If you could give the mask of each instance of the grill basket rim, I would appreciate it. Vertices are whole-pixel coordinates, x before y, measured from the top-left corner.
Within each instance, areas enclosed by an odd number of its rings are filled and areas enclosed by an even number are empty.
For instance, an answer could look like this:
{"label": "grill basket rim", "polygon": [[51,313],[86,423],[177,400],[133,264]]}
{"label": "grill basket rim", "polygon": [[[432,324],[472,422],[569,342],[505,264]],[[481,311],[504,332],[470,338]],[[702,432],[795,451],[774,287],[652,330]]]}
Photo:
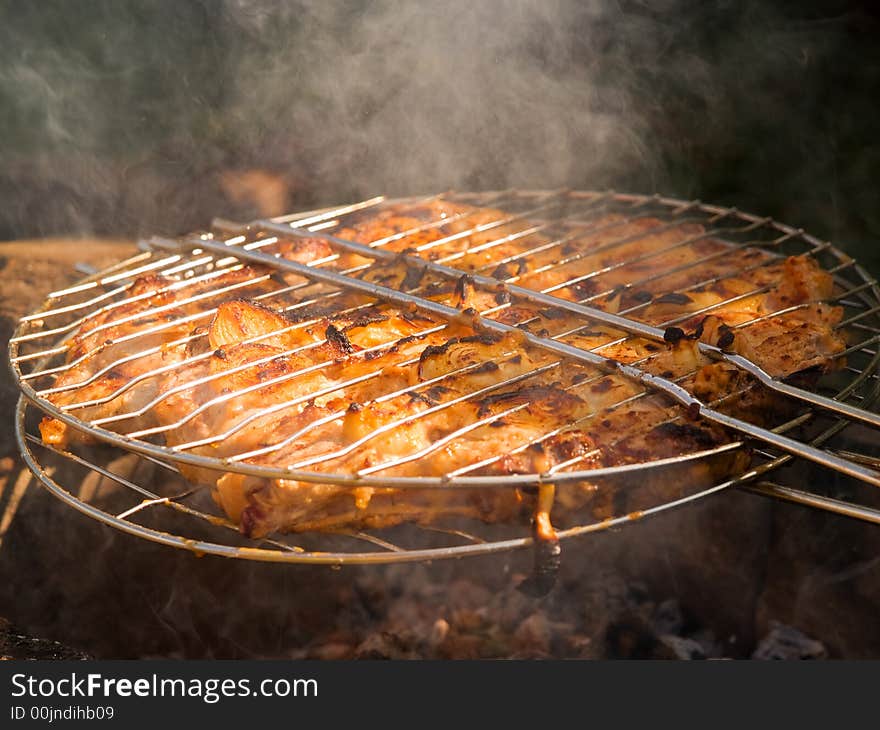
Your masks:
{"label": "grill basket rim", "polygon": [[[189,549],[195,552],[280,562],[345,563],[372,563],[435,559],[490,553],[526,547],[533,542],[531,537],[430,549],[376,552],[329,553],[276,549],[242,547],[193,540],[159,531],[107,512],[80,500],[51,477],[29,446],[24,426],[26,410],[30,404],[75,428],[82,428],[83,422],[38,395],[25,379],[17,360],[19,339],[54,301],[50,298],[33,314],[21,320],[13,335],[8,351],[13,371],[22,393],[16,413],[16,434],[22,454],[29,468],[51,492],[68,504],[91,517],[122,530],[157,542]],[[208,457],[176,451],[164,446],[126,437],[112,431],[86,424],[86,430],[102,442],[156,460],[213,468],[224,472],[235,471],[260,477],[293,479],[306,482],[339,484],[343,486],[376,486],[400,488],[495,488],[549,482],[588,481],[703,459],[741,447],[743,441],[733,441],[699,452],[634,464],[545,475],[534,474],[447,478],[443,477],[397,477],[336,475],[319,472],[283,470],[238,462],[233,464]],[[694,210],[707,215],[733,215],[740,219],[767,226],[786,235],[796,236],[812,246],[820,247],[841,262],[847,264],[865,286],[858,294],[867,307],[875,307],[880,300],[880,291],[871,277],[847,255],[837,248],[802,231],[766,218],[740,212],[736,209],[665,197],[583,191],[573,191],[576,195],[611,196],[615,202]],[[619,526],[639,518],[685,504],[733,486],[745,484],[747,475],[740,475],[682,498],[656,505],[637,514],[630,514],[561,530],[558,536],[562,539]],[[70,289],[97,281],[145,258],[143,253],[77,281]],[[488,191],[481,193],[451,194],[453,201],[459,194],[465,198],[503,194],[546,195],[550,191]],[[272,219],[284,223],[321,215],[341,208],[324,208]],[[424,200],[423,196],[382,200],[385,205],[405,205]],[[876,354],[874,360],[858,377],[877,378]],[[749,478],[754,479],[768,473],[769,468]],[[871,519],[871,510],[866,508],[865,519]],[[777,457],[781,466],[789,457]]]}

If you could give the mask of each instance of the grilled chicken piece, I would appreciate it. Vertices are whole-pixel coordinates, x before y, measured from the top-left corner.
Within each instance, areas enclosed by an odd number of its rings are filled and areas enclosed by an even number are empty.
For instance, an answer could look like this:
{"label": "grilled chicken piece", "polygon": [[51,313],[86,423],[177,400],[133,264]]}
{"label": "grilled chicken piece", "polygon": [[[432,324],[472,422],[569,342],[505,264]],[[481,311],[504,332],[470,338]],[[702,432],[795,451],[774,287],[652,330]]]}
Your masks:
{"label": "grilled chicken piece", "polygon": [[[420,318],[361,317],[353,321],[295,329],[296,340],[288,333],[276,337],[273,344],[240,344],[224,338],[238,325],[252,338],[262,326],[269,332],[278,332],[292,325],[276,314],[276,319],[243,301],[220,305],[208,338],[220,344],[207,360],[171,374],[164,390],[174,394],[157,404],[158,420],[167,425],[166,442],[178,446],[209,439],[210,443],[193,447],[192,452],[222,457],[264,448],[270,438],[284,436],[331,411],[337,402],[334,392],[343,383],[354,381],[353,386],[369,397],[381,379],[381,388],[408,386],[407,375],[389,364],[378,377],[362,378],[376,371],[370,357],[383,343],[392,348],[395,360],[418,357],[419,348],[405,339],[420,328]],[[198,472],[184,466],[185,474],[194,481],[211,484],[221,475],[216,472]],[[394,339],[382,338],[382,332],[391,333]],[[225,438],[209,438],[225,434]]]}
{"label": "grilled chicken piece", "polygon": [[[281,447],[250,458],[248,462],[282,467],[292,465],[322,473],[370,473],[385,464],[381,472],[390,476],[442,475],[473,464],[472,474],[542,473],[569,461],[580,468],[675,455],[683,452],[707,449],[727,440],[722,430],[701,424],[678,430],[661,425],[681,415],[659,396],[643,398],[624,408],[612,409],[615,404],[638,395],[641,388],[620,376],[606,376],[574,364],[553,368],[545,353],[523,353],[489,361],[493,354],[516,346],[509,338],[485,338],[477,360],[473,357],[473,337],[450,343],[437,363],[430,353],[419,370],[433,380],[472,364],[497,361],[499,370],[446,377],[441,387],[414,388],[383,403],[353,403],[344,411],[309,413],[306,417],[322,424]],[[316,486],[291,480],[267,480],[228,473],[217,482],[217,500],[247,534],[259,536],[278,529],[315,530],[394,525],[403,519],[429,522],[458,513],[492,521],[534,505],[534,495],[507,489],[409,490]],[[568,509],[580,508],[593,496],[593,484],[566,486],[561,502]],[[681,372],[688,372],[687,358],[679,358]],[[492,384],[516,381],[492,391]],[[546,367],[546,371],[532,378],[529,374]]]}
{"label": "grilled chicken piece", "polygon": [[[703,423],[675,424],[681,413],[660,396],[641,397],[621,408],[613,406],[639,395],[641,388],[621,376],[603,375],[578,365],[550,368],[554,360],[545,353],[524,352],[514,339],[475,335],[424,347],[416,370],[419,383],[442,380],[443,386],[409,391],[383,403],[362,403],[348,390],[349,408],[307,413],[307,419],[321,424],[280,447],[255,455],[249,462],[282,467],[293,465],[313,471],[335,473],[370,472],[379,464],[389,465],[381,471],[391,476],[419,476],[449,473],[463,466],[488,462],[471,473],[541,473],[568,461],[580,468],[634,462],[709,449],[728,440],[722,429]],[[227,473],[217,482],[217,500],[249,535],[263,535],[277,529],[315,530],[392,525],[403,519],[429,522],[452,514],[503,515],[535,501],[507,490],[452,490],[422,500],[415,492],[390,489],[323,487],[287,480],[268,480]],[[731,383],[698,352],[695,341],[684,338],[671,348],[636,339],[605,348],[605,355],[621,362],[639,362],[644,369],[673,379],[691,374],[683,384],[706,395],[715,392],[706,383]],[[573,510],[590,500],[592,484],[561,491],[560,503]],[[617,339],[614,330],[591,333],[593,340],[577,344],[588,349]],[[548,371],[484,394],[483,390],[546,367]],[[471,367],[471,371],[449,378],[448,374]],[[518,353],[505,359],[497,354],[512,351]],[[544,433],[559,431],[546,439]]]}
{"label": "grilled chicken piece", "polygon": [[[730,440],[730,435],[623,377],[524,346],[521,337],[480,332],[467,315],[449,322],[283,274],[270,279],[261,269],[245,267],[229,277],[227,293],[207,297],[192,310],[182,301],[199,290],[140,280],[133,285],[148,294],[129,312],[113,311],[103,328],[84,327],[71,342],[68,370],[54,385],[77,384],[95,374],[95,382],[49,396],[61,405],[130,385],[122,394],[78,412],[92,419],[143,410],[142,415],[109,424],[126,432],[147,428],[181,451],[315,473],[408,477],[457,473],[479,475],[528,474],[635,463],[709,450]],[[283,241],[270,250],[293,260],[351,271],[354,276],[494,318],[675,380],[705,401],[762,424],[770,420],[779,403],[756,389],[748,376],[699,353],[699,340],[741,353],[778,378],[833,368],[845,346],[834,330],[842,311],[821,302],[831,296],[832,278],[807,257],[782,259],[760,249],[734,247],[710,237],[700,225],[609,215],[561,232],[498,212],[436,200],[419,207],[395,206],[361,217],[334,235],[391,250],[427,257],[667,328],[667,343],[647,341],[556,308],[540,308],[505,293],[477,288],[466,276],[454,283],[399,262],[379,265],[355,254],[337,253],[320,237]],[[500,523],[535,514],[538,537],[551,541],[550,506],[563,518],[595,500],[596,485],[572,482],[556,489],[347,487],[285,479],[267,479],[183,466],[186,478],[212,487],[217,502],[247,535],[259,537],[274,531],[336,530],[393,525],[403,521],[431,522],[457,514]],[[708,480],[742,467],[747,455],[741,450],[724,459],[692,466],[687,478]],[[101,364],[122,361],[134,344],[151,343],[156,352],[101,372]],[[44,419],[43,438],[61,444],[72,437],[56,421]],[[280,278],[288,291],[283,297],[249,298],[277,289]],[[249,276],[259,280],[245,291],[234,285]]]}
{"label": "grilled chicken piece", "polygon": [[[82,420],[93,421],[138,411],[159,393],[159,379],[147,376],[172,368],[186,357],[187,346],[199,324],[209,324],[213,315],[210,307],[232,296],[256,296],[271,290],[269,283],[271,272],[244,266],[204,277],[197,281],[176,280],[154,274],[140,277],[133,282],[122,302],[109,305],[87,319],[66,343],[67,353],[64,370],[55,378],[49,398],[54,404],[68,410]],[[39,425],[44,442],[63,447],[71,443],[92,440],[88,436],[56,419],[45,417]],[[153,414],[147,413],[107,425],[125,431],[134,431],[154,425]]]}

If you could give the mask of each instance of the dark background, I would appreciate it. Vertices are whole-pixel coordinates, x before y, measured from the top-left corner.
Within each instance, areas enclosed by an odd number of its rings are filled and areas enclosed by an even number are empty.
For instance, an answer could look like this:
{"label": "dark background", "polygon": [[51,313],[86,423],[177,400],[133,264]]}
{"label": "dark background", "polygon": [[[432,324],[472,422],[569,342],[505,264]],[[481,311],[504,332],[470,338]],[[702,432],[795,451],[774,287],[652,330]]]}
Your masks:
{"label": "dark background", "polygon": [[880,165],[877,102],[880,85],[880,7],[870,0],[589,2],[387,3],[378,2],[288,3],[265,0],[203,0],[40,2],[5,0],[0,12],[0,239],[59,234],[178,233],[207,225],[213,215],[246,216],[260,211],[224,184],[224,174],[259,168],[282,180],[283,204],[293,209],[375,195],[507,186],[605,188],[703,199],[769,215],[835,241],[877,269],[880,226],[877,175]]}

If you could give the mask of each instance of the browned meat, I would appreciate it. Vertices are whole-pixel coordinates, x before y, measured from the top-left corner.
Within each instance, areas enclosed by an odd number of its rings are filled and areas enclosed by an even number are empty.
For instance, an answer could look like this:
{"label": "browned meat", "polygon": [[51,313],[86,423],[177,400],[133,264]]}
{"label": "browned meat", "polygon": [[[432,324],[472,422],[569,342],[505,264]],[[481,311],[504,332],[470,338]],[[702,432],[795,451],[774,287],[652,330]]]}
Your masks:
{"label": "browned meat", "polygon": [[[173,288],[166,280],[140,279],[131,288],[135,302],[110,310],[76,333],[68,345],[69,369],[56,379],[52,401],[61,405],[101,400],[75,412],[86,419],[116,418],[106,425],[126,433],[149,431],[183,452],[323,474],[406,476],[531,474],[634,463],[708,450],[729,440],[730,435],[633,382],[525,345],[521,337],[477,331],[466,317],[450,322],[287,276],[273,276],[245,266],[198,286]],[[755,248],[737,248],[709,237],[699,225],[607,216],[561,238],[558,244],[531,222],[439,200],[419,208],[392,207],[356,221],[335,235],[439,260],[638,319],[679,333],[667,343],[650,342],[554,308],[541,308],[468,283],[440,280],[401,264],[363,266],[368,260],[349,254],[338,255],[320,238],[281,242],[271,251],[302,262],[320,261],[366,279],[489,316],[674,380],[707,402],[762,423],[771,423],[778,403],[753,388],[749,377],[725,364],[707,360],[697,349],[700,340],[743,354],[777,377],[833,368],[845,346],[835,329],[842,311],[822,302],[832,295],[832,279],[809,258],[778,258]],[[278,531],[334,530],[393,525],[403,521],[431,522],[457,514],[500,523],[547,507],[547,494],[528,489],[347,487],[184,467],[188,479],[212,487],[219,506],[251,536]],[[595,500],[595,484],[573,483],[555,490],[555,520]],[[714,479],[744,465],[744,452],[692,468],[692,479]],[[45,441],[62,444],[74,439],[70,429],[49,418],[40,425]],[[220,296],[208,294],[216,286],[228,287]],[[251,279],[246,291],[233,285]],[[140,348],[148,354],[125,359]]]}
{"label": "browned meat", "polygon": [[[69,407],[75,404],[87,404],[71,411],[82,420],[93,421],[139,410],[159,393],[159,378],[142,376],[171,368],[185,358],[188,344],[199,326],[205,331],[213,316],[212,307],[231,296],[256,296],[267,292],[271,272],[250,267],[239,267],[203,279],[195,283],[153,275],[139,277],[127,291],[124,303],[110,306],[87,319],[67,342],[66,369],[56,376],[50,400],[58,406]],[[55,419],[44,418],[40,426],[42,438],[48,443],[61,446],[84,439],[82,433]],[[151,413],[126,420],[124,430],[135,430],[153,425]]]}

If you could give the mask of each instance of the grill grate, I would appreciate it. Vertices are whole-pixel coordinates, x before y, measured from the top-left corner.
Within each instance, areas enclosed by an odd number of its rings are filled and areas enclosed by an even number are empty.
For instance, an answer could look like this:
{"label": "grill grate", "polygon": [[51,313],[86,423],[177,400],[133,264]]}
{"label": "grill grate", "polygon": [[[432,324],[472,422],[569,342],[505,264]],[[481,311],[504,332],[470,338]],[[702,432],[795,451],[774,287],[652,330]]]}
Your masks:
{"label": "grill grate", "polygon": [[[394,471],[526,407],[522,402],[461,425],[419,450],[368,465],[353,472],[314,470],[339,460],[377,437],[420,420],[578,362],[591,367],[587,378],[565,387],[574,393],[600,381],[611,371],[635,383],[624,399],[602,405],[610,411],[662,393],[748,438],[762,442],[748,471],[709,487],[673,497],[659,496],[639,509],[571,525],[557,532],[560,539],[620,525],[733,486],[880,522],[870,496],[854,501],[766,482],[766,475],[800,456],[870,485],[880,485],[876,458],[855,454],[844,432],[880,424],[871,409],[879,394],[880,295],[876,283],[847,255],[801,231],[732,209],[654,197],[585,192],[507,191],[391,201],[377,198],[345,207],[237,226],[219,220],[213,232],[176,241],[153,238],[144,253],[51,296],[42,310],[23,319],[10,344],[10,357],[25,398],[56,419],[154,465],[169,477],[163,490],[152,491],[109,468],[107,454],[84,455],[45,445],[25,430],[26,400],[20,402],[17,425],[22,452],[31,469],[56,495],[95,518],[159,542],[222,555],[299,562],[384,562],[460,556],[524,547],[533,541],[521,528],[438,529],[406,528],[400,545],[375,532],[350,533],[340,549],[325,551],[326,535],[312,548],[288,537],[249,541],[230,533],[236,526],[205,511],[201,494],[179,478],[178,464],[254,476],[361,487],[514,489],[519,486],[592,482],[674,471],[689,464],[721,458],[743,446],[738,440],[671,457],[618,466],[590,466],[591,452],[577,454],[540,473],[494,475],[485,473],[503,457],[492,453],[437,476],[406,476]],[[218,458],[197,453],[236,435],[266,417],[317,398],[336,396],[378,378],[384,361],[411,366],[415,361],[387,354],[394,340],[381,341],[349,356],[376,364],[376,368],[249,414],[225,430],[170,445],[161,444],[162,436],[245,394],[335,367],[331,359],[214,397],[171,422],[137,428],[140,419],[173,396],[220,377],[214,373],[187,380],[131,410],[89,419],[87,414],[155,377],[206,361],[213,353],[194,350],[182,361],[159,366],[98,397],[88,397],[87,387],[125,364],[160,354],[163,345],[146,346],[151,336],[180,333],[172,342],[191,346],[205,340],[205,332],[193,329],[212,320],[220,297],[244,296],[297,315],[300,321],[245,342],[255,342],[317,324],[328,313],[354,315],[384,301],[428,312],[435,320],[411,335],[425,342],[444,337],[458,323],[516,336],[522,345],[546,354],[536,369],[499,380],[385,424],[349,444],[279,466],[253,463],[342,418],[346,412],[335,410],[273,443]],[[692,372],[665,379],[641,369],[647,357],[623,365],[601,353],[636,340],[670,340],[679,324],[767,292],[773,284],[765,283],[656,323],[642,317],[661,297],[685,297],[745,273],[761,273],[791,254],[812,258],[835,277],[834,300],[847,312],[839,326],[847,334],[846,365],[809,392],[772,378],[747,359],[702,342],[700,352],[747,371],[755,380],[714,402],[702,403],[680,385]],[[353,220],[403,204],[420,211],[439,201],[504,211],[474,225],[471,209],[415,220],[411,226],[360,244],[345,236]],[[801,412],[769,431],[718,410],[748,390],[767,387],[802,402]],[[61,484],[62,463],[103,475],[139,501],[115,512],[80,498]],[[148,524],[159,506],[226,536],[207,540],[180,536]],[[68,336],[96,315],[108,318],[90,333],[108,332],[108,340],[70,359]],[[563,311],[556,331],[532,331],[543,320],[535,315],[504,321],[519,301]],[[405,287],[389,287],[359,278],[378,261],[406,266]],[[52,380],[122,344],[127,349],[80,381],[58,385]],[[284,242],[317,238],[329,246],[302,262],[277,257]],[[597,415],[591,411],[573,422],[562,422],[515,447],[519,453]],[[135,277],[155,273],[176,278],[134,295],[129,292]],[[419,391],[485,366],[480,360],[418,384]],[[496,294],[495,301],[477,314],[462,312],[471,288],[474,295]],[[268,267],[265,272],[211,288],[213,283],[242,270],[246,261]],[[266,360],[311,352],[327,343],[325,338],[266,356]],[[740,322],[733,330],[791,313],[806,305],[798,304]],[[653,297],[613,310],[607,303],[653,287]],[[761,252],[733,271],[721,265],[733,252]],[[172,300],[126,315],[125,307],[168,294]],[[603,326],[604,339],[586,349],[577,336]],[[381,394],[373,402],[388,402],[413,392],[413,386]],[[643,273],[620,284],[614,276],[635,270]],[[222,372],[222,376],[245,371],[258,360]],[[133,325],[133,331],[119,336],[112,331],[121,324]],[[652,248],[639,247],[648,235],[661,243]],[[570,245],[586,237],[593,242],[587,249]],[[441,287],[448,281],[458,281],[455,293]],[[62,406],[48,399],[65,395]],[[399,243],[415,244],[401,253]]]}

